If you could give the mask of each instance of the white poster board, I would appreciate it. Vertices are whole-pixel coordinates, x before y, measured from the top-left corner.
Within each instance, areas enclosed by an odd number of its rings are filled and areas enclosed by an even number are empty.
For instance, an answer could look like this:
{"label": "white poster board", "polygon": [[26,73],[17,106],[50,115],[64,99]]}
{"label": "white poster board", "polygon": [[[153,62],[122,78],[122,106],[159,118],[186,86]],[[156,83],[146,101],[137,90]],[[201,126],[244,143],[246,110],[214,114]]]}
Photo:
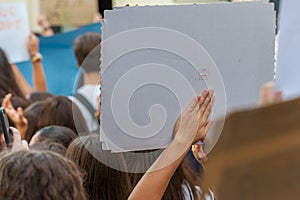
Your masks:
{"label": "white poster board", "polygon": [[29,60],[30,57],[28,51],[27,46],[28,38],[30,33],[29,29],[27,12],[26,9],[26,5],[23,3],[0,3],[0,46],[6,53],[8,57],[10,63],[15,63],[24,61]]}
{"label": "white poster board", "polygon": [[[101,99],[101,139],[103,143],[103,148],[119,151],[139,150],[161,148],[166,147],[172,139],[172,133],[175,122],[179,115],[195,95],[207,88],[215,88],[216,99],[211,118],[224,117],[226,112],[246,106],[255,105],[258,100],[259,88],[263,83],[272,79],[274,62],[275,16],[273,4],[258,2],[249,2],[245,3],[224,3],[193,5],[127,7],[105,12],[104,16],[102,48],[101,81],[102,94]],[[213,126],[205,146],[205,151],[209,152],[214,144],[222,129],[222,125],[218,127]]]}
{"label": "white poster board", "polygon": [[40,11],[40,6],[39,4],[40,0],[0,0],[0,3],[24,3],[26,4],[27,12],[29,23],[30,30],[33,32],[38,32],[38,33],[42,32],[42,28],[38,25],[37,19],[41,12]]}
{"label": "white poster board", "polygon": [[300,96],[300,78],[299,80],[300,68],[299,56],[300,46],[300,20],[299,22],[300,14],[299,10],[300,4],[300,0],[290,0],[288,1],[281,1],[280,17],[279,28],[280,33],[279,36],[279,42],[277,59],[276,82],[276,88],[282,90],[284,99],[289,99],[294,98]]}

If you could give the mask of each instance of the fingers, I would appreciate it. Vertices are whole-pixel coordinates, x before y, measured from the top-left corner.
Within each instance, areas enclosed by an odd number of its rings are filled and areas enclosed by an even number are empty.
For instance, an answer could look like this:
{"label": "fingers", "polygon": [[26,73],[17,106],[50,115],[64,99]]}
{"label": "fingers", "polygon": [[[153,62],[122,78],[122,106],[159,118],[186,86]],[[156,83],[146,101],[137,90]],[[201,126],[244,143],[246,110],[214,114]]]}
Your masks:
{"label": "fingers", "polygon": [[[212,121],[208,121],[208,119],[212,110],[213,105],[215,100],[214,91],[211,89],[209,89],[207,94],[206,92],[204,97],[203,95],[204,102],[202,99],[203,104],[200,106],[199,115],[200,116],[199,118],[198,125],[197,136],[194,141],[194,143],[200,141],[204,142],[203,141],[208,132],[209,129],[212,123]],[[201,101],[202,100],[198,101],[201,102]]]}
{"label": "fingers", "polygon": [[208,105],[213,94],[213,90],[211,89],[207,89],[203,91],[200,96],[199,96],[195,98],[194,97],[191,103],[190,102],[189,109],[191,110],[195,110],[195,109],[198,104],[200,111],[202,108],[202,113],[205,110]]}
{"label": "fingers", "polygon": [[278,103],[282,101],[283,100],[283,96],[282,91],[278,91],[276,92],[275,93],[275,98],[274,96],[275,100],[274,99],[275,103]]}
{"label": "fingers", "polygon": [[213,120],[209,120],[211,121],[206,122],[204,126],[200,127],[201,126],[201,123],[199,123],[199,127],[201,128],[198,129],[199,140],[197,141],[193,141],[195,142],[199,142],[197,143],[202,142],[200,143],[204,144],[204,141],[212,124],[213,122]]}
{"label": "fingers", "polygon": [[31,56],[33,56],[39,52],[39,40],[32,32],[29,37],[28,49]]}
{"label": "fingers", "polygon": [[207,107],[202,109],[205,109],[203,114],[202,116],[203,120],[207,121],[208,118],[210,114],[215,100],[215,96],[213,96],[208,103]]}
{"label": "fingers", "polygon": [[176,121],[173,132],[175,137],[179,129],[185,130],[184,133],[190,132],[192,134],[193,138],[192,144],[204,138],[211,124],[211,123],[207,122],[209,116],[211,112],[214,101],[214,96],[213,98],[214,93],[212,89],[207,89],[202,92],[201,96],[198,96],[194,98],[193,99],[189,105],[185,112],[183,112],[177,121]]}
{"label": "fingers", "polygon": [[272,102],[273,96],[274,83],[272,82],[267,82],[267,83],[263,85],[261,91],[261,95],[263,102],[263,103],[267,103]]}
{"label": "fingers", "polygon": [[199,105],[202,105],[209,94],[209,89],[205,90],[204,90],[199,97]]}
{"label": "fingers", "polygon": [[209,95],[207,95],[203,104],[201,105],[200,112],[202,120],[202,122],[206,122],[211,111],[214,101],[215,97],[214,96],[214,92],[213,90],[209,90]]}
{"label": "fingers", "polygon": [[3,100],[2,105],[2,107],[6,108],[10,108],[8,107],[11,106],[11,102],[12,94],[10,93],[8,94],[7,94]]}
{"label": "fingers", "polygon": [[22,140],[21,142],[23,147],[25,148],[23,149],[29,150],[29,146],[27,141],[26,140]]}
{"label": "fingers", "polygon": [[20,120],[23,120],[24,116],[24,113],[22,108],[20,107],[18,107],[17,110],[18,116]]}
{"label": "fingers", "polygon": [[205,135],[203,139],[204,141],[204,139],[206,136],[206,135],[208,132],[213,122],[213,120],[209,120],[211,121],[208,121],[205,127],[205,131],[204,129]]}
{"label": "fingers", "polygon": [[36,34],[31,33],[29,37],[29,48],[35,48],[33,49],[37,48],[39,41],[39,39],[34,35]]}
{"label": "fingers", "polygon": [[12,151],[27,150],[29,150],[28,145],[28,143],[23,141],[22,142],[21,136],[19,132],[16,128],[10,127],[10,129],[13,134],[13,138]]}
{"label": "fingers", "polygon": [[37,39],[38,38],[34,35],[36,34],[30,33],[29,38],[31,40]]}
{"label": "fingers", "polygon": [[281,102],[282,100],[282,92],[280,91],[274,91],[275,89],[274,82],[266,82],[261,88],[260,93],[259,106],[266,106],[275,103]]}
{"label": "fingers", "polygon": [[194,97],[188,107],[188,110],[192,112],[193,110],[194,112],[195,108],[197,108],[198,102],[198,97]]}
{"label": "fingers", "polygon": [[12,127],[10,127],[10,129],[13,135],[13,148],[14,150],[14,146],[15,148],[21,144],[21,136],[19,132],[16,128]]}
{"label": "fingers", "polygon": [[204,153],[203,146],[199,144],[194,144],[196,145],[192,145],[192,151],[195,158],[199,163],[202,163],[207,161],[207,155]]}

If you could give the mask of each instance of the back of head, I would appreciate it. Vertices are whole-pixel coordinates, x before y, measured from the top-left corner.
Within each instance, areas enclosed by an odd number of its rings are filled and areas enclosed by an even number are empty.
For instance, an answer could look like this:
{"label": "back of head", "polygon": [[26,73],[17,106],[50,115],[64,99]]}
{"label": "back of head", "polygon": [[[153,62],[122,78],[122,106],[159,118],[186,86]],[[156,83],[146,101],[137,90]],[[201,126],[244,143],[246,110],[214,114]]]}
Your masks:
{"label": "back of head", "polygon": [[30,105],[30,103],[27,99],[17,96],[12,96],[11,102],[14,108],[16,108],[20,107],[24,110],[26,108]]}
{"label": "back of head", "polygon": [[40,113],[43,103],[42,101],[37,101],[39,102],[36,102],[27,107],[24,111],[24,115],[25,117],[28,121],[28,127],[25,135],[25,139],[28,143],[29,142],[35,133],[38,129],[38,120],[40,117]]}
{"label": "back of head", "polygon": [[[120,199],[127,199],[131,191],[131,186],[129,178],[127,172],[120,171],[116,169],[118,169],[126,170],[126,166],[122,154],[114,153],[107,151],[102,150],[101,145],[100,139],[99,135],[90,135],[77,138],[72,142],[67,150],[66,156],[75,162],[80,168],[86,172],[86,176],[84,186],[90,198],[88,199],[105,199],[109,200]],[[110,166],[114,166],[115,166],[116,170],[111,167]]]}
{"label": "back of head", "polygon": [[77,136],[75,132],[69,128],[61,126],[53,125],[42,128],[33,136],[31,143],[32,141],[37,142],[41,142],[46,141],[53,142],[61,144],[66,148],[68,148],[69,145]]}
{"label": "back of head", "polygon": [[66,146],[65,148],[62,144],[55,142],[45,140],[47,141],[39,142],[38,142],[30,146],[30,150],[45,151],[49,151],[60,154],[60,155],[65,156],[66,150]]}
{"label": "back of head", "polygon": [[58,154],[47,151],[41,152],[43,151],[18,151],[16,152],[8,153],[1,158],[0,167],[0,176],[3,181],[0,182],[0,199],[11,200],[17,199],[30,200],[55,199],[61,199],[62,196],[65,199],[86,200],[85,196],[81,178],[80,173],[76,167],[72,162]]}
{"label": "back of head", "polygon": [[82,132],[88,132],[88,129],[85,120],[82,115],[78,107],[74,104],[73,105],[71,100],[64,96],[54,96],[56,97],[51,97],[46,99],[43,103],[42,108],[41,106],[40,116],[38,124],[39,129],[40,129],[47,126],[54,125],[64,126],[69,128],[75,132],[77,134],[81,133]]}
{"label": "back of head", "polygon": [[[76,58],[78,63],[84,70],[84,71],[88,73],[93,72],[99,72],[100,58],[100,49],[101,35],[97,33],[93,32],[89,32],[84,34],[77,37],[75,41],[73,46]],[[85,61],[85,60],[88,56],[88,60],[91,60],[91,62]],[[86,62],[84,65],[84,61]],[[92,53],[91,54],[91,55],[88,54]]]}
{"label": "back of head", "polygon": [[52,94],[48,92],[36,91],[37,92],[33,92],[29,94],[28,98],[27,98],[30,103],[34,103],[38,101],[43,101],[47,99],[49,97],[53,97],[53,95]]}

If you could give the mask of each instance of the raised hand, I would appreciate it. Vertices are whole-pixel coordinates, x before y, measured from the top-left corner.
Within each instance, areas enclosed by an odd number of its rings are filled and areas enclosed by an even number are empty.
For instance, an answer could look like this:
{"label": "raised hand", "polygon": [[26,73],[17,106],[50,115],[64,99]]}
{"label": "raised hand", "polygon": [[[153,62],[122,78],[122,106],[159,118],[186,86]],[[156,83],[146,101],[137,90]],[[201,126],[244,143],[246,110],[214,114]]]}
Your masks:
{"label": "raised hand", "polygon": [[202,164],[206,162],[207,160],[207,156],[204,152],[202,144],[196,144],[192,146],[192,151],[195,158],[198,162]]}
{"label": "raised hand", "polygon": [[38,52],[39,54],[39,40],[35,35],[31,33],[29,37],[28,48],[28,50],[31,56],[33,56],[37,54]]}
{"label": "raised hand", "polygon": [[270,81],[272,82],[268,82],[264,84],[263,84],[260,90],[260,97],[258,105],[261,106],[265,106],[270,105],[276,103],[283,102],[282,91],[275,91],[274,87],[274,82]]}
{"label": "raised hand", "polygon": [[21,136],[18,130],[12,127],[10,127],[10,131],[11,131],[13,136],[12,151],[17,151],[24,150],[29,151],[29,149],[28,144],[26,140],[22,140]]}
{"label": "raised hand", "polygon": [[199,141],[203,141],[213,121],[209,121],[208,118],[211,112],[215,97],[213,91],[208,89],[202,92],[200,96],[195,97],[185,111],[181,115],[177,121],[173,132],[175,140],[177,138],[183,141],[188,141],[193,144]]}
{"label": "raised hand", "polygon": [[21,107],[17,108],[17,110],[14,108],[11,102],[12,95],[11,94],[7,94],[4,99],[2,103],[2,107],[5,108],[6,113],[10,120],[14,123],[16,128],[20,131],[21,137],[23,139],[25,138],[25,134],[27,130],[28,126],[28,120],[24,117],[23,110]]}

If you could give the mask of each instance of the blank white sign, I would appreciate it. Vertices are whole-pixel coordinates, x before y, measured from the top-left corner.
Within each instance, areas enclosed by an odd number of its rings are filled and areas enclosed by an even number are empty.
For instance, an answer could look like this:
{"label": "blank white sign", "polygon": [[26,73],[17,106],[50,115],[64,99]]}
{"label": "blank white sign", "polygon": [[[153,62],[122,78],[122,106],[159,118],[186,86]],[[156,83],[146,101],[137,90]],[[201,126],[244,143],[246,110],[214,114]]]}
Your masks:
{"label": "blank white sign", "polygon": [[[258,2],[248,2],[246,3],[223,3],[192,5],[125,7],[105,12],[105,18],[102,30],[103,36],[102,46],[101,83],[102,90],[101,103],[101,129],[103,148],[119,151],[144,150],[166,147],[172,139],[172,133],[175,122],[179,115],[195,95],[207,88],[215,88],[216,100],[211,119],[222,118],[230,111],[247,106],[255,105],[258,100],[259,88],[263,83],[272,79],[273,75],[275,28],[275,16],[273,4]],[[204,147],[205,152],[209,152],[215,143],[222,129],[222,125],[218,127],[213,126]]]}

